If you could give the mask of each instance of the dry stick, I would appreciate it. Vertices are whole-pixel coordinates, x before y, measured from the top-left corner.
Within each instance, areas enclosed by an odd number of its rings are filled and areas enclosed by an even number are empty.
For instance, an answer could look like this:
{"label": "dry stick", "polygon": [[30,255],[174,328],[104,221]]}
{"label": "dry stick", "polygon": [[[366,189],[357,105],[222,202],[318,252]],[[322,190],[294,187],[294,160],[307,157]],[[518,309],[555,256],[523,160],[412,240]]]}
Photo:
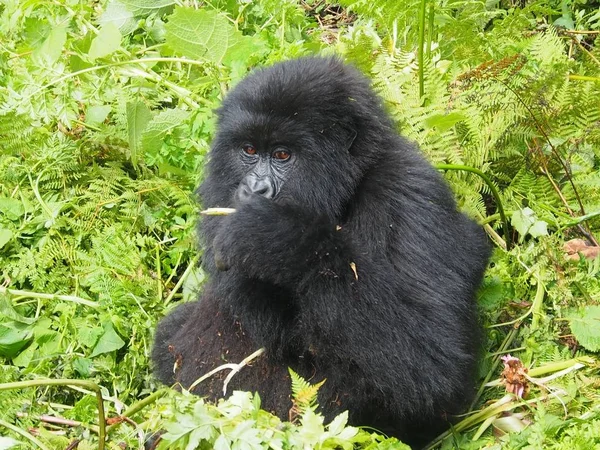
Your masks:
{"label": "dry stick", "polygon": [[233,208],[208,208],[208,209],[201,211],[200,214],[208,216],[223,216],[231,214],[237,211]]}
{"label": "dry stick", "polygon": [[228,376],[224,382],[223,392],[225,396],[227,383],[230,381],[233,375],[238,372],[246,365],[254,359],[263,354],[266,350],[264,347],[259,349],[250,355],[245,358],[238,364],[230,363],[222,365],[212,370],[196,380],[188,389],[190,392],[199,384],[212,376],[222,370],[230,369],[233,371]]}
{"label": "dry stick", "polygon": [[[97,401],[98,412],[99,430],[98,432],[99,438],[98,450],[104,450],[105,446],[106,432],[106,422],[102,395],[100,386],[90,381],[73,379],[39,379],[33,380],[0,384],[0,391],[41,386],[69,386],[67,387],[77,386],[85,388],[95,392]],[[41,448],[47,448],[42,446]]]}
{"label": "dry stick", "polygon": [[38,419],[42,422],[58,425],[61,425],[70,427],[74,427],[81,426],[82,422],[67,419],[48,415],[41,415]]}
{"label": "dry stick", "polygon": [[228,375],[224,381],[223,386],[223,395],[226,395],[227,388],[228,384],[236,373],[237,373],[245,366],[249,363],[255,358],[261,355],[267,350],[263,347],[253,353],[242,360]]}

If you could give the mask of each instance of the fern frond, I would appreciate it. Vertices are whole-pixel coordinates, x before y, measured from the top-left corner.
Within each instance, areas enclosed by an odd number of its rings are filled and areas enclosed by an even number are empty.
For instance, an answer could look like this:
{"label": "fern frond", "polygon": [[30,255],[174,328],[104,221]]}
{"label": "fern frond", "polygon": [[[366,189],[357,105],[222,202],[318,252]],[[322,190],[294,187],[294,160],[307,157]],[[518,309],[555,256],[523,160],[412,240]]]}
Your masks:
{"label": "fern frond", "polygon": [[288,368],[290,374],[292,385],[292,394],[294,406],[302,413],[309,409],[313,409],[317,408],[317,396],[319,388],[326,382],[326,378],[317,384],[312,385],[290,368]]}

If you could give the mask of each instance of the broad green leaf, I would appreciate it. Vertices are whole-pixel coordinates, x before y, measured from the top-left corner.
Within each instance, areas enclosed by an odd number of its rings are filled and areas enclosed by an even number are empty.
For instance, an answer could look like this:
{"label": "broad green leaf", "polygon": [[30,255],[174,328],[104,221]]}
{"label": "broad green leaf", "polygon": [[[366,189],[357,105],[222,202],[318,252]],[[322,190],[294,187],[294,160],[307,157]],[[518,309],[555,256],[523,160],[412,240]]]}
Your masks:
{"label": "broad green leaf", "polygon": [[580,344],[588,350],[596,352],[600,351],[600,306],[593,305],[586,307],[569,317],[571,329],[575,337]]}
{"label": "broad green leaf", "polygon": [[152,13],[157,12],[161,12],[168,11],[170,7],[176,4],[177,2],[173,0],[121,0],[122,4],[137,17],[145,17]]}
{"label": "broad green leaf", "polygon": [[160,150],[164,139],[168,132],[179,125],[188,118],[189,114],[188,112],[178,109],[168,109],[155,116],[148,124],[145,131],[142,134],[141,139],[143,150],[152,156],[156,156]]}
{"label": "broad green leaf", "polygon": [[118,1],[111,1],[106,9],[99,18],[99,22],[103,27],[109,24],[115,25],[123,35],[129,34],[136,30],[138,26],[138,21],[134,18],[134,14],[124,5]]}
{"label": "broad green leaf", "polygon": [[7,296],[0,296],[0,317],[13,320],[13,321],[28,325],[35,323],[38,319],[26,317],[18,313],[14,307],[12,303]]}
{"label": "broad green leaf", "polygon": [[13,236],[13,232],[11,230],[3,228],[0,228],[0,249],[1,249],[11,240]]}
{"label": "broad green leaf", "polygon": [[348,411],[344,411],[344,412],[336,416],[333,420],[328,426],[329,433],[334,436],[339,434],[343,431],[347,424],[348,418]]}
{"label": "broad green leaf", "polygon": [[109,55],[115,51],[120,47],[122,37],[118,27],[113,23],[108,23],[103,26],[97,36],[92,41],[88,55],[92,61],[98,58],[101,58]]}
{"label": "broad green leaf", "polygon": [[61,55],[67,38],[67,32],[65,27],[56,27],[51,30],[48,36],[37,50],[33,54],[34,58],[41,64],[51,65],[55,63]]}
{"label": "broad green leaf", "polygon": [[525,208],[514,212],[512,216],[511,221],[512,226],[516,229],[522,238],[526,235],[528,231],[535,221],[535,215],[534,211],[527,207]]}
{"label": "broad green leaf", "polygon": [[97,126],[104,122],[111,110],[111,107],[107,105],[99,105],[88,108],[86,115],[86,122],[93,126]]}
{"label": "broad green leaf", "polygon": [[500,307],[504,298],[504,286],[500,278],[496,276],[496,277],[485,278],[478,292],[478,305],[486,310],[493,310]]}
{"label": "broad green leaf", "polygon": [[16,220],[20,218],[24,214],[25,210],[23,206],[22,202],[13,198],[5,197],[0,197],[0,213],[4,214],[8,219],[12,220]]}
{"label": "broad green leaf", "polygon": [[77,333],[78,341],[80,344],[89,348],[94,347],[103,333],[103,329],[97,326],[93,327],[86,324],[77,327]]}
{"label": "broad green leaf", "polygon": [[25,349],[20,352],[13,359],[12,357],[12,362],[15,366],[24,368],[29,366],[31,362],[34,358],[38,349],[37,343],[33,342],[32,344],[27,346]]}
{"label": "broad green leaf", "polygon": [[37,48],[41,45],[51,32],[52,28],[47,19],[44,19],[29,17],[25,20],[24,35],[24,43],[31,48]]}
{"label": "broad green leaf", "polygon": [[241,33],[236,31],[224,15],[212,10],[203,9],[199,10],[177,7],[166,26],[166,42],[175,52],[196,60],[206,59],[219,64],[226,55],[227,51],[242,39]]}
{"label": "broad green leaf", "polygon": [[91,375],[91,371],[93,364],[90,359],[86,358],[76,357],[73,362],[73,367],[80,375],[84,377],[88,377]]}
{"label": "broad green leaf", "polygon": [[127,103],[126,109],[129,144],[131,161],[134,165],[138,165],[138,149],[141,144],[141,135],[152,118],[152,114],[144,102],[137,101]]}
{"label": "broad green leaf", "polygon": [[0,356],[11,358],[18,354],[18,353],[30,340],[32,336],[32,326],[15,321],[9,320],[0,324]]}
{"label": "broad green leaf", "polygon": [[547,236],[548,234],[547,227],[547,223],[544,221],[536,220],[530,228],[529,228],[528,232],[532,237]]}
{"label": "broad green leaf", "polygon": [[457,123],[463,120],[467,117],[461,112],[453,112],[448,114],[438,114],[431,116],[425,120],[425,125],[429,128],[435,127],[441,132],[447,131],[449,129]]}
{"label": "broad green leaf", "polygon": [[113,327],[112,323],[108,322],[109,323],[104,324],[104,333],[100,337],[90,357],[94,357],[100,354],[107,353],[117,350],[123,347],[125,343],[115,331]]}

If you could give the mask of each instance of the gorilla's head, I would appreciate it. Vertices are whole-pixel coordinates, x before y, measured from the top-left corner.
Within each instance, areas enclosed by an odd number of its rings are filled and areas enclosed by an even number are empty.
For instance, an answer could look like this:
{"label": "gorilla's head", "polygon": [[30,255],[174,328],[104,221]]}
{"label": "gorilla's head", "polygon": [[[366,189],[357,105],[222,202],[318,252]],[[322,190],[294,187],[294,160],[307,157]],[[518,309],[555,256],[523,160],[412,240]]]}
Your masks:
{"label": "gorilla's head", "polygon": [[211,150],[207,179],[200,191],[206,207],[231,206],[245,202],[253,195],[261,195],[282,203],[293,203],[318,214],[339,215],[372,161],[378,158],[377,149],[381,150],[382,144],[378,142],[378,136],[389,135],[390,122],[365,77],[336,58],[309,57],[276,64],[271,67],[255,71],[238,84],[228,95],[219,110],[218,130]]}

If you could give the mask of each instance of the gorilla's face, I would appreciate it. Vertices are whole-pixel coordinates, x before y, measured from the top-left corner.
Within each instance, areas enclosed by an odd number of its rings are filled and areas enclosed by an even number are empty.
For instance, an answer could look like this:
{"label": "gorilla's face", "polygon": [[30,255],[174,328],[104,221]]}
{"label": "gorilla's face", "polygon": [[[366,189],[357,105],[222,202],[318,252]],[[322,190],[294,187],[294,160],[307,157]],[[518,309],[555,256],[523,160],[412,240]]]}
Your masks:
{"label": "gorilla's face", "polygon": [[236,200],[241,203],[249,200],[253,194],[260,195],[266,198],[272,199],[277,197],[296,159],[292,152],[284,146],[277,146],[273,149],[259,150],[253,143],[249,143],[242,146],[240,154],[240,158],[247,172],[236,191]]}
{"label": "gorilla's face", "polygon": [[281,116],[273,114],[265,115],[255,111],[237,111],[233,118],[225,114],[220,123],[220,130],[214,145],[213,158],[225,157],[228,166],[222,168],[232,182],[230,195],[235,206],[251,200],[253,195],[260,195],[279,203],[295,204],[316,214],[332,211],[336,214],[340,212],[345,202],[351,197],[355,182],[355,170],[349,149],[353,135],[345,139],[339,139],[344,132],[340,127],[316,128],[308,121],[304,120],[300,113]]}
{"label": "gorilla's face", "polygon": [[344,66],[337,59],[305,59],[298,68],[294,61],[255,72],[244,79],[228,94],[219,110],[218,130],[211,149],[207,181],[201,189],[205,207],[234,206],[250,201],[256,194],[282,204],[294,204],[313,214],[339,218],[352,198],[361,179],[374,159],[378,158],[375,132],[370,131],[389,124],[363,77]]}

